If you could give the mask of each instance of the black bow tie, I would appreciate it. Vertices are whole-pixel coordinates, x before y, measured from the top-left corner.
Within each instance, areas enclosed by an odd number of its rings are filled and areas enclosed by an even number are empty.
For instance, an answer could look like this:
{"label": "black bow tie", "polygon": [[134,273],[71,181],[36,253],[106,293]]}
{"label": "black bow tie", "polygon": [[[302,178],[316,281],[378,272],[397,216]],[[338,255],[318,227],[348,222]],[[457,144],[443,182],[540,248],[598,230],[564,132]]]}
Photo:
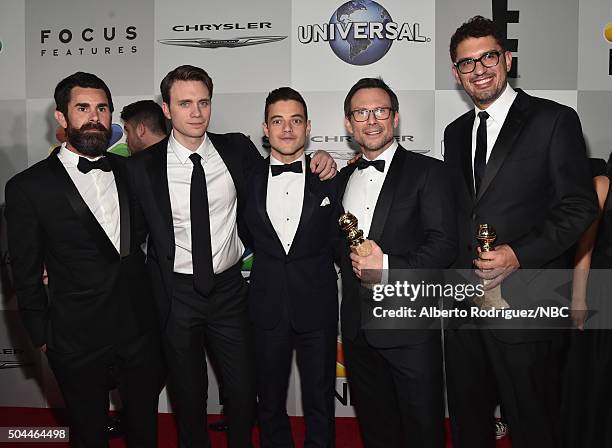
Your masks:
{"label": "black bow tie", "polygon": [[281,174],[285,172],[302,173],[302,162],[299,160],[289,164],[277,165],[270,165],[272,176],[276,176]]}
{"label": "black bow tie", "polygon": [[108,158],[104,157],[100,158],[96,160],[92,161],[84,157],[80,157],[77,166],[78,170],[85,174],[94,169],[99,169],[106,172],[111,172],[111,167]]}
{"label": "black bow tie", "polygon": [[384,172],[385,161],[383,160],[375,160],[371,161],[367,160],[362,157],[358,160],[357,165],[357,169],[362,170],[367,168],[370,166],[374,167],[374,168],[380,172]]}

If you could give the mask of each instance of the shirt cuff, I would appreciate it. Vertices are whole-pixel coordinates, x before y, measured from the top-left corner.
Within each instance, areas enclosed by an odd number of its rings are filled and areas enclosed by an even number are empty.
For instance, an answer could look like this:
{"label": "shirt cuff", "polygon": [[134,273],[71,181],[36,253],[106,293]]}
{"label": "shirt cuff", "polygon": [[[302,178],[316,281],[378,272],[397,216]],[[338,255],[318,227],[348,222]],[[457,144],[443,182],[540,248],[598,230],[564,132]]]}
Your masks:
{"label": "shirt cuff", "polygon": [[382,284],[386,284],[388,283],[389,271],[389,265],[388,256],[387,254],[383,254],[383,264],[382,269],[381,282]]}

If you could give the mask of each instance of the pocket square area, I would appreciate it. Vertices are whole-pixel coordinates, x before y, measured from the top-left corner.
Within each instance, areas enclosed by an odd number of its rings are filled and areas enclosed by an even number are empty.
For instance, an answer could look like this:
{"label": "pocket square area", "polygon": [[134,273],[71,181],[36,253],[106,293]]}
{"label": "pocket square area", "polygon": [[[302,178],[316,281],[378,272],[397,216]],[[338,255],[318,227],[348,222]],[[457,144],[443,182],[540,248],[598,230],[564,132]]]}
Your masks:
{"label": "pocket square area", "polygon": [[325,206],[330,205],[330,201],[328,197],[325,197],[322,201],[320,205],[321,207]]}

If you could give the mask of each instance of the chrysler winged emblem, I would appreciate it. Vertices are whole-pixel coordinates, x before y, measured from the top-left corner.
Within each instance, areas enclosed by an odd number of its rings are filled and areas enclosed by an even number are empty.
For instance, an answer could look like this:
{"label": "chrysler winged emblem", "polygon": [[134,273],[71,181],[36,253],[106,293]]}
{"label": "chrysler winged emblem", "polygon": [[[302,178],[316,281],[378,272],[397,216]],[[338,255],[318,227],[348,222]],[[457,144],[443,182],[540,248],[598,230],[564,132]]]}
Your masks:
{"label": "chrysler winged emblem", "polygon": [[29,366],[34,364],[32,363],[27,363],[12,361],[0,361],[0,370],[8,369],[13,368],[24,367]]}
{"label": "chrysler winged emblem", "polygon": [[157,41],[163,44],[168,45],[182,46],[202,48],[232,48],[270,43],[285,39],[288,36],[254,36],[250,37],[240,37],[224,39],[201,38],[164,39]]}

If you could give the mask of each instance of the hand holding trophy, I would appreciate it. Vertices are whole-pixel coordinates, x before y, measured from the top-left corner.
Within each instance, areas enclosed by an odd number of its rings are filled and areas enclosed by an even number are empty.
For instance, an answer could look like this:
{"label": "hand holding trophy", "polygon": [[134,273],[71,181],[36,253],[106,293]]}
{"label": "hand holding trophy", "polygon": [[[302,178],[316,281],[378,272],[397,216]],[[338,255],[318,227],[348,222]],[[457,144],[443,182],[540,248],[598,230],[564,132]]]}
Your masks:
{"label": "hand holding trophy", "polygon": [[[498,309],[502,309],[509,308],[509,305],[505,299],[501,296],[501,285],[497,285],[496,287],[485,291],[483,296],[475,299],[475,303],[483,310]],[[487,224],[480,224],[476,237],[483,252],[487,252],[495,250],[492,245],[497,238],[497,236],[494,228]],[[482,279],[482,284],[486,286],[491,280]]]}
{"label": "hand holding trophy", "polygon": [[362,256],[369,256],[372,252],[372,247],[369,241],[364,238],[363,234],[363,230],[357,228],[358,222],[357,218],[348,211],[339,217],[339,224],[343,232],[346,233],[349,243],[351,251],[356,254]]}

